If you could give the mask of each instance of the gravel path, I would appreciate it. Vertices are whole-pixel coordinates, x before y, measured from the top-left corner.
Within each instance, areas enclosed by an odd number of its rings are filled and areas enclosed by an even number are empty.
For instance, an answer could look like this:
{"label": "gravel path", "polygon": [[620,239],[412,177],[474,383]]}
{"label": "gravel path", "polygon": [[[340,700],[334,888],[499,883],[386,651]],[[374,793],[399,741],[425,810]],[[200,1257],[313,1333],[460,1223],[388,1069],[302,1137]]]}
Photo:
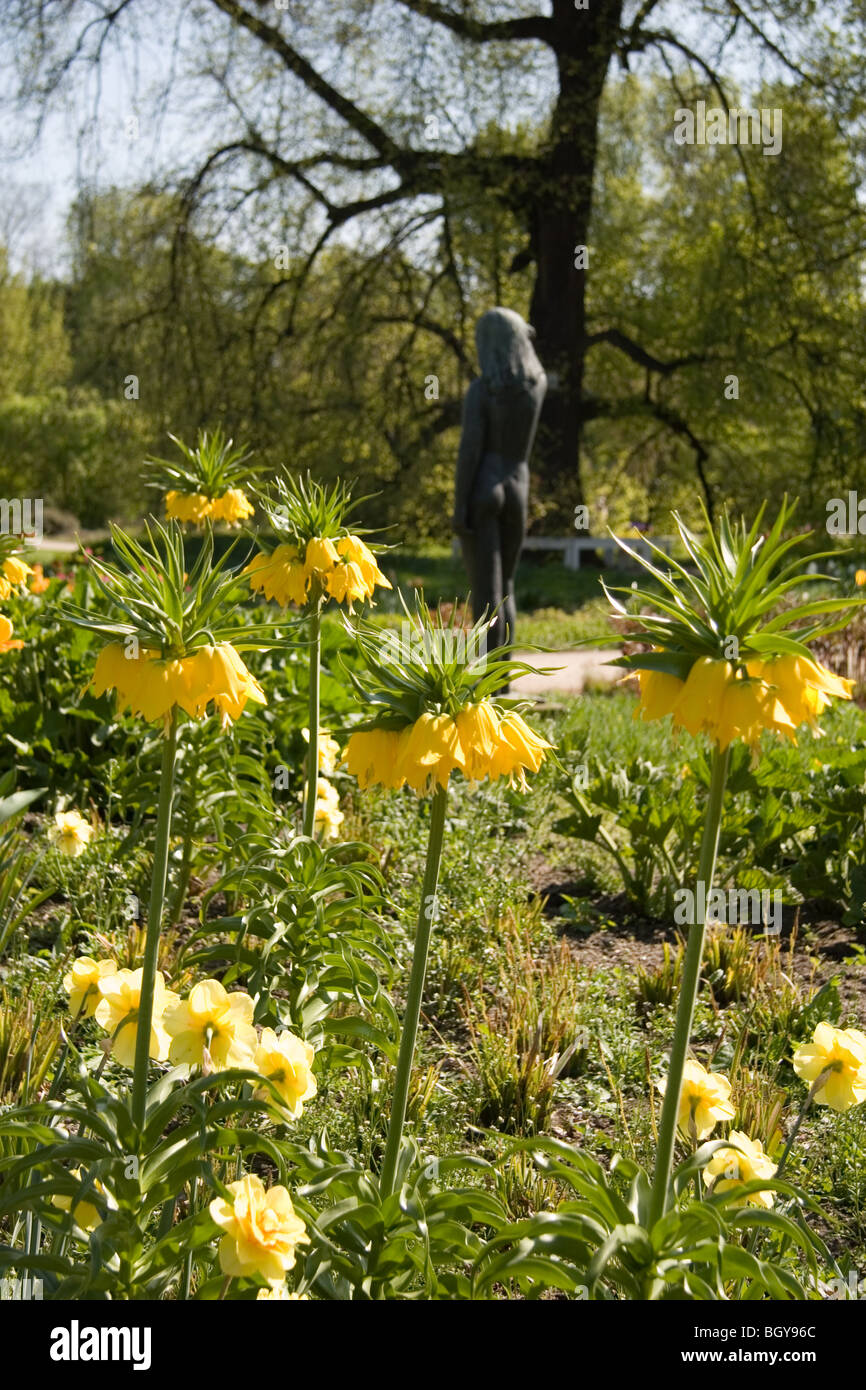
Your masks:
{"label": "gravel path", "polygon": [[609,685],[622,678],[625,673],[619,668],[606,664],[620,655],[619,649],[598,649],[589,650],[567,650],[545,653],[517,651],[514,657],[538,668],[555,668],[545,675],[523,675],[511,682],[511,689],[515,694],[526,695],[580,694],[588,685]]}

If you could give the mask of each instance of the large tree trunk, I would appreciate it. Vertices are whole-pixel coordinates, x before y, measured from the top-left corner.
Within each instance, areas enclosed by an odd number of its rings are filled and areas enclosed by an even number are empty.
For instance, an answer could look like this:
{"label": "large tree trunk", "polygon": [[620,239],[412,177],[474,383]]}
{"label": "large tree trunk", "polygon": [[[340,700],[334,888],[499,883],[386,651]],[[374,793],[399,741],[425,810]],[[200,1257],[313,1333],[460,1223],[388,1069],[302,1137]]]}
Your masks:
{"label": "large tree trunk", "polygon": [[559,74],[559,92],[552,118],[549,146],[541,162],[539,185],[534,191],[532,241],[537,270],[529,316],[537,332],[538,352],[551,380],[540,424],[536,464],[536,507],[559,525],[572,516],[574,504],[581,501],[580,454],[586,321],[586,269],[576,249],[588,245],[600,99],[620,24],[622,0],[591,0],[588,10],[575,10],[573,0],[554,0],[555,47]]}

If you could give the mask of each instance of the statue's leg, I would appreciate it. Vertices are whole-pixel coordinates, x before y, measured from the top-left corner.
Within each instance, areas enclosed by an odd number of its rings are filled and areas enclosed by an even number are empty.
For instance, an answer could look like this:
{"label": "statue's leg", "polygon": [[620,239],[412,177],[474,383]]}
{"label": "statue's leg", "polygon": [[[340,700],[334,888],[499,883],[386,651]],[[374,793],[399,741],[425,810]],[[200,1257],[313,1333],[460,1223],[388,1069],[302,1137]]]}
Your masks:
{"label": "statue's leg", "polygon": [[[500,531],[501,488],[497,488],[483,499],[477,499],[470,508],[471,534],[464,539],[464,552],[472,586],[472,605],[475,621],[486,609],[489,615],[502,603],[503,595],[502,561]],[[501,608],[487,637],[487,649],[502,645],[507,624]]]}
{"label": "statue's leg", "polygon": [[502,579],[504,598],[503,610],[505,635],[502,641],[509,642],[514,640],[516,628],[516,607],[514,593],[514,583],[517,566],[525,534],[528,505],[528,469],[521,469],[506,481],[504,505],[500,517]]}

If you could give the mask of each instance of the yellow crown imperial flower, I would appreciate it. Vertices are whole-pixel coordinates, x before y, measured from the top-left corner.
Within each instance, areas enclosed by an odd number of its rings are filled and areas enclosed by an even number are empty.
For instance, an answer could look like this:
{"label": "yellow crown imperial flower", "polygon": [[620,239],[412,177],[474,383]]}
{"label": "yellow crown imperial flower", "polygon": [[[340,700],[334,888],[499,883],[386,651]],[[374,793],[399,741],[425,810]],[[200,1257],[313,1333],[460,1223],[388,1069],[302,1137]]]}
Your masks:
{"label": "yellow crown imperial flower", "polygon": [[[717,1124],[734,1119],[736,1111],[730,1102],[731,1088],[730,1082],[721,1074],[707,1071],[698,1061],[688,1059],[685,1063],[679,1101],[678,1126],[684,1137],[692,1139],[692,1124],[698,1142],[708,1137]],[[661,1083],[660,1089],[665,1092],[665,1082]]]}
{"label": "yellow crown imperial flower", "polygon": [[49,837],[61,854],[70,857],[78,857],[85,852],[94,834],[93,826],[76,810],[58,813],[54,816],[54,823],[49,830]]}
{"label": "yellow crown imperial flower", "polygon": [[164,1014],[164,1027],[171,1040],[167,1056],[174,1065],[185,1064],[201,1066],[209,1059],[209,1070],[222,1070],[234,1067],[251,1068],[257,1041],[256,1031],[252,1024],[254,1005],[249,995],[240,991],[228,993],[220,982],[210,979],[195,985],[186,1000],[177,1000]]}
{"label": "yellow crown imperial flower", "polygon": [[460,766],[470,780],[479,780],[489,773],[492,758],[500,743],[500,720],[496,711],[489,701],[484,700],[467,706],[457,714],[456,725],[460,743]]}
{"label": "yellow crown imperial flower", "polygon": [[309,578],[323,578],[338,563],[339,557],[333,540],[327,537],[314,537],[307,542],[304,560],[304,568]]}
{"label": "yellow crown imperial flower", "polygon": [[[293,1118],[300,1118],[303,1112],[303,1102],[316,1095],[317,1084],[312,1072],[314,1048],[288,1031],[277,1034],[271,1028],[264,1028],[254,1056],[254,1068],[275,1085],[285,1108]],[[256,1093],[260,1098],[271,1099],[271,1093],[268,1088],[262,1088]]]}
{"label": "yellow crown imperial flower", "polygon": [[[729,1138],[737,1143],[738,1148],[719,1148],[712,1156],[704,1170],[704,1181],[718,1193],[735,1189],[742,1184],[755,1180],[773,1178],[778,1168],[767,1155],[760,1140],[752,1140],[742,1131],[732,1130]],[[737,1205],[745,1204],[771,1208],[775,1202],[772,1190],[750,1192]]]}
{"label": "yellow crown imperial flower", "polygon": [[360,567],[350,560],[349,562],[339,563],[325,575],[325,588],[328,595],[340,603],[346,603],[351,611],[355,602],[359,602],[370,596],[372,592]]}
{"label": "yellow crown imperial flower", "polygon": [[348,601],[350,607],[353,602],[372,598],[376,586],[391,589],[391,584],[378,567],[375,556],[359,536],[350,535],[337,540],[336,549],[341,559],[326,577],[326,591],[339,602]]}
{"label": "yellow crown imperial flower", "polygon": [[69,972],[63,977],[63,986],[69,995],[69,1009],[74,1018],[79,1016],[90,1017],[94,1015],[101,996],[99,987],[102,980],[117,973],[117,965],[112,959],[106,959],[98,962],[89,956],[82,956],[75,960]]}
{"label": "yellow crown imperial flower", "polygon": [[[70,1196],[55,1194],[51,1199],[52,1205],[59,1210],[67,1212],[71,1210],[74,1223],[84,1232],[90,1233],[100,1225],[103,1219],[98,1207],[88,1200],[76,1200]],[[100,1180],[96,1179],[89,1184],[90,1188],[101,1195],[106,1195],[106,1189]],[[71,1175],[80,1181],[82,1180],[82,1171],[79,1166],[71,1171]]]}
{"label": "yellow crown imperial flower", "polygon": [[837,1112],[843,1112],[866,1100],[866,1034],[856,1029],[843,1030],[834,1027],[828,1022],[821,1022],[815,1028],[812,1043],[801,1045],[794,1054],[792,1061],[795,1072],[805,1083],[814,1084],[826,1072],[830,1073],[814,1095],[815,1103],[827,1105]]}
{"label": "yellow crown imperial flower", "polygon": [[643,669],[637,672],[640,691],[640,699],[632,717],[648,721],[660,719],[673,712],[685,683],[677,677],[666,672]]}
{"label": "yellow crown imperial flower", "polygon": [[[95,1011],[96,1022],[112,1037],[111,1054],[120,1064],[130,1068],[134,1066],[137,1031],[137,1017],[140,1004],[143,970],[123,969],[97,982],[101,997]],[[148,1056],[155,1060],[164,1061],[168,1058],[169,1036],[164,1026],[163,1019],[164,1012],[179,1002],[178,994],[166,989],[162,973],[157,971],[155,977],[153,1012]]]}
{"label": "yellow crown imperial flower", "polygon": [[210,515],[212,520],[222,522],[231,525],[237,525],[254,514],[254,508],[243,490],[239,488],[231,488],[222,495],[213,499],[210,506]]}
{"label": "yellow crown imperial flower", "polygon": [[90,683],[96,696],[116,689],[119,710],[126,707],[150,721],[165,719],[177,704],[192,717],[199,718],[206,714],[208,703],[213,702],[225,721],[239,718],[248,700],[266,704],[266,696],[232,645],[228,643],[206,646],[185,657],[162,659],[157,652],[143,650],[137,655],[127,655],[122,643],[109,643],[99,654]]}
{"label": "yellow crown imperial flower", "polygon": [[220,1268],[229,1277],[260,1277],[273,1286],[283,1285],[287,1271],[294,1267],[296,1247],[309,1242],[304,1223],[295,1213],[289,1193],[283,1185],[266,1189],[258,1175],[247,1175],[228,1186],[229,1199],[218,1197],[211,1202],[209,1209],[212,1219],[224,1232],[219,1247]]}
{"label": "yellow crown imperial flower", "polygon": [[255,592],[262,592],[265,598],[285,607],[290,603],[302,606],[306,603],[309,582],[309,578],[303,562],[299,558],[297,548],[288,544],[281,544],[269,555],[259,554],[247,565],[243,573],[248,576],[251,590]]}
{"label": "yellow crown imperial flower", "polygon": [[866,586],[866,570],[858,569],[855,574],[855,582],[858,587]]}
{"label": "yellow crown imperial flower", "polygon": [[199,493],[185,494],[175,490],[171,490],[166,493],[165,501],[167,517],[181,522],[202,525],[211,513],[212,503],[206,495]]}

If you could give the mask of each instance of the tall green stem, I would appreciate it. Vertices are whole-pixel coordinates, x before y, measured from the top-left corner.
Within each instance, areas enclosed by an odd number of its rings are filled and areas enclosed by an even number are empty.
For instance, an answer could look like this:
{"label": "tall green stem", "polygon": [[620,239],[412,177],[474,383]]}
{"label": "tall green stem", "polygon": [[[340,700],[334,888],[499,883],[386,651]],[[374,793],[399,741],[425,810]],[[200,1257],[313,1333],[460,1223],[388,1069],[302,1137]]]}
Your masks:
{"label": "tall green stem", "polygon": [[317,796],[320,686],[321,644],[321,622],[320,607],[318,602],[310,616],[309,708],[308,722],[309,728],[309,746],[307,760],[306,797],[304,812],[303,830],[305,835],[312,837],[315,829],[315,811]]}
{"label": "tall green stem", "polygon": [[138,1014],[132,1095],[133,1121],[140,1130],[143,1126],[146,1108],[147,1078],[155,983],[167,874],[177,739],[177,706],[173,710],[164,741],[152,877]]}
{"label": "tall green stem", "polygon": [[729,763],[729,748],[722,753],[716,743],[713,753],[710,788],[699,862],[696,907],[703,886],[703,904],[689,930],[659,1132],[657,1153],[650,1204],[650,1227],[664,1214],[667,1206],[668,1188],[674,1152],[681,1090],[698,988],[706,931],[706,907],[713,885],[721,823],[723,801]]}
{"label": "tall green stem", "polygon": [[426,863],[410,977],[400,1042],[390,1120],[380,1182],[380,1192],[383,1199],[390,1195],[393,1189],[406,1111],[432,928],[437,912],[436,896],[444,833],[447,792],[445,787],[437,787],[432,804]]}

